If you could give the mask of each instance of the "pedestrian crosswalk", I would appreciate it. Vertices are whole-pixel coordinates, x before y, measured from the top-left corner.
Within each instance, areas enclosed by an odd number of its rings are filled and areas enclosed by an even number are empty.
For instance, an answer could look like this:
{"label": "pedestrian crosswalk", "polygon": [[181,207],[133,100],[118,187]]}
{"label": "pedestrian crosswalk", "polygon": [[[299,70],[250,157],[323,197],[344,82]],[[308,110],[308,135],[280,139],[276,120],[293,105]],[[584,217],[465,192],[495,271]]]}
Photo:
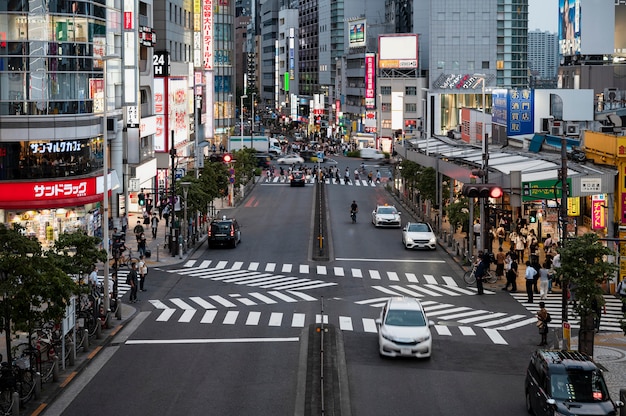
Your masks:
{"label": "pedestrian crosswalk", "polygon": [[[206,324],[301,328],[312,324],[331,323],[338,326],[342,331],[372,333],[378,333],[375,321],[377,313],[373,311],[372,316],[360,317],[294,312],[287,313],[279,312],[244,311],[235,309],[242,300],[232,294],[229,298],[217,295],[206,298],[195,297],[184,300],[179,298],[169,299],[165,302],[158,300],[149,300],[158,312],[155,320],[162,323],[167,322],[187,323],[194,322]],[[496,326],[516,318],[513,316],[502,316],[505,314],[491,314],[491,319],[487,317],[490,313],[486,311],[475,311],[473,315],[482,314],[486,317],[469,317],[459,321],[462,325],[446,325],[445,319],[450,318],[454,308],[450,308],[450,305],[433,302],[423,302],[431,319],[435,318],[438,322],[433,328],[435,333],[443,337],[454,336],[466,336],[471,337],[483,334],[495,344],[508,344]],[[253,303],[267,304],[269,298],[263,294],[252,294],[248,293],[246,299]],[[279,295],[292,298],[294,302],[304,293],[291,293]],[[449,314],[442,313],[447,309]],[[436,315],[442,315],[437,320]]]}
{"label": "pedestrian crosswalk", "polygon": [[[540,300],[538,295],[535,296],[533,303],[527,303],[528,298],[525,292],[512,293],[513,297],[532,313],[532,323],[536,322],[535,314],[539,311],[539,302],[543,301],[551,317],[551,322],[549,326],[554,328],[561,327],[562,323],[562,295],[559,293],[548,294],[547,299]],[[604,295],[606,304],[601,315],[600,326],[600,331],[622,331],[620,324],[620,320],[624,318],[621,309],[621,301],[610,295]],[[576,329],[580,328],[580,317],[576,314],[571,305],[568,305],[568,321],[572,328]]]}
{"label": "pedestrian crosswalk", "polygon": [[167,270],[168,272],[186,276],[216,280],[232,283],[284,290],[295,289],[299,290],[312,289],[336,285],[337,283],[293,276],[294,274],[303,275],[312,275],[316,277],[327,277],[369,279],[376,282],[404,283],[426,285],[444,285],[450,287],[458,287],[456,280],[450,276],[436,276],[429,274],[420,275],[410,272],[381,271],[376,269],[348,268],[339,266],[329,267],[324,265],[292,264],[284,264],[235,261],[189,260],[180,268]]}
{"label": "pedestrian crosswalk", "polygon": [[[118,273],[118,283],[117,287],[118,291],[118,297],[122,297],[126,293],[130,291],[130,285],[125,284],[129,270],[118,270],[117,275]],[[102,288],[104,284],[104,276],[98,276],[98,283]],[[113,284],[112,280],[109,280],[109,287],[111,292],[113,288]]]}
{"label": "pedestrian crosswalk", "polygon": [[[383,182],[376,182],[375,180],[369,181],[366,179],[351,179],[347,181],[342,177],[338,182],[334,179],[326,178],[323,182],[328,185],[349,186],[375,187],[383,184]],[[290,179],[286,176],[281,177],[277,176],[270,177],[264,176],[261,181],[261,183],[266,184],[290,184]],[[315,177],[307,177],[305,184],[313,184],[316,182]]]}

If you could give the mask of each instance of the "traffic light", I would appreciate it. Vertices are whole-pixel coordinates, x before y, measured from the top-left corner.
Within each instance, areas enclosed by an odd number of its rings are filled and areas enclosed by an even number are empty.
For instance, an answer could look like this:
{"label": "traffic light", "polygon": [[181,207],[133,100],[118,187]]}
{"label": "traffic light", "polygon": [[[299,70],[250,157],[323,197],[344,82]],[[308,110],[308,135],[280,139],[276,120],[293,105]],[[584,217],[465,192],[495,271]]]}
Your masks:
{"label": "traffic light", "polygon": [[462,190],[462,195],[473,198],[499,198],[503,196],[503,192],[501,187],[495,184],[464,184]]}
{"label": "traffic light", "polygon": [[144,206],[146,202],[145,199],[145,194],[142,192],[141,191],[138,195],[138,202],[140,206]]}
{"label": "traffic light", "polygon": [[537,211],[535,210],[531,210],[529,214],[529,222],[532,223],[536,223],[537,221]]}
{"label": "traffic light", "polygon": [[231,163],[232,161],[232,155],[230,154],[224,154],[222,160],[225,163]]}

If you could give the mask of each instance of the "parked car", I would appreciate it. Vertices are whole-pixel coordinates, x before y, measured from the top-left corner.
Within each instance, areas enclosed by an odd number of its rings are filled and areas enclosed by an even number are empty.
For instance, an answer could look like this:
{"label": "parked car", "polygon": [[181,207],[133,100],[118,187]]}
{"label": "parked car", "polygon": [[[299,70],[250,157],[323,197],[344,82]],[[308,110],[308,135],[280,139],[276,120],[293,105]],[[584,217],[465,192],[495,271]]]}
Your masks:
{"label": "parked car", "polygon": [[432,338],[430,327],[434,326],[434,322],[429,320],[419,300],[407,297],[394,297],[387,300],[381,311],[380,316],[376,321],[379,341],[379,355],[393,357],[399,356],[429,358],[432,353]]}
{"label": "parked car", "polygon": [[224,216],[220,219],[216,219],[212,220],[208,228],[208,243],[209,249],[219,245],[234,248],[241,242],[241,231],[238,222],[232,218],[228,218]]}
{"label": "parked car", "polygon": [[525,385],[526,406],[528,413],[538,416],[547,416],[560,415],[564,416],[585,415],[617,415],[620,407],[624,406],[624,402],[618,401],[614,402],[610,397],[601,369],[596,366],[591,357],[578,351],[558,350],[538,350],[532,353],[526,374]]}
{"label": "parked car", "polygon": [[372,213],[372,223],[377,227],[392,227],[401,228],[401,220],[400,216],[401,214],[394,206],[386,205],[379,205]]}
{"label": "parked car", "polygon": [[402,242],[406,249],[425,248],[435,250],[437,245],[437,239],[429,223],[412,223],[408,222],[402,231]]}
{"label": "parked car", "polygon": [[304,159],[298,155],[296,154],[288,154],[277,159],[277,163],[280,164],[296,164],[300,163],[300,164],[304,163]]}
{"label": "parked car", "polygon": [[290,175],[290,186],[294,187],[295,186],[300,186],[304,187],[305,185],[306,180],[306,176],[304,172],[300,171],[293,171]]}

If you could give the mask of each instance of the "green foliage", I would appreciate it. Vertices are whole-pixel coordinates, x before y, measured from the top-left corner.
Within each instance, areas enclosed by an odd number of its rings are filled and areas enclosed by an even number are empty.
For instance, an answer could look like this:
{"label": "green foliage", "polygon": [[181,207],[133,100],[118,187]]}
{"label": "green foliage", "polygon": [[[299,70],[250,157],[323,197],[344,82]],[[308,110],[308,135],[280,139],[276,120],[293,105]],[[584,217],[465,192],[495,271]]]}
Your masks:
{"label": "green foliage", "polygon": [[461,197],[453,202],[447,205],[445,209],[448,220],[450,223],[455,225],[455,231],[458,226],[461,226],[463,231],[466,232],[468,231],[469,223],[469,218],[468,201],[466,197]]}
{"label": "green foliage", "polygon": [[46,256],[37,240],[24,236],[19,228],[9,229],[0,223],[0,295],[0,309],[5,320],[5,330],[13,325],[14,329],[27,330],[43,322],[53,320],[58,322],[64,315],[66,305],[72,295],[78,292],[78,286],[59,266],[63,264],[70,264],[72,261],[63,261]]}
{"label": "green foliage", "polygon": [[254,170],[257,166],[257,160],[255,156],[257,152],[254,148],[244,148],[240,150],[236,150],[233,154],[235,161],[233,165],[235,172],[235,186],[239,186],[248,182],[250,178],[254,176]]}
{"label": "green foliage", "polygon": [[348,151],[346,155],[348,157],[356,158],[360,158],[360,151],[358,150],[354,150],[356,151]]}
{"label": "green foliage", "polygon": [[599,299],[603,293],[601,284],[607,282],[618,269],[617,265],[606,261],[607,256],[615,255],[615,253],[599,241],[599,237],[593,233],[587,233],[582,236],[566,241],[564,246],[559,249],[562,266],[555,270],[565,284],[571,282],[577,303],[575,310],[580,316],[590,316],[593,312],[592,305],[593,299]]}
{"label": "green foliage", "polygon": [[47,257],[58,267],[70,276],[76,276],[77,280],[81,280],[91,272],[93,265],[99,262],[103,262],[107,260],[107,254],[105,249],[100,248],[101,241],[98,237],[89,236],[83,231],[77,231],[72,233],[66,233],[59,235],[58,239],[47,253]]}

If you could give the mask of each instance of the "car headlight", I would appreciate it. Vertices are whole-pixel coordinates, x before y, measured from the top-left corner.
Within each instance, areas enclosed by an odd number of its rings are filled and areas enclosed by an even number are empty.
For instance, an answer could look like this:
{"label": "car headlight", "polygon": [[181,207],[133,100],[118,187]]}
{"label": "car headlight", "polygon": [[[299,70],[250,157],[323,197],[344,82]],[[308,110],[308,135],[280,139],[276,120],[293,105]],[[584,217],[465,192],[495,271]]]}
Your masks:
{"label": "car headlight", "polygon": [[431,243],[435,244],[436,242],[436,236],[435,238],[434,236],[430,238],[430,243]]}

